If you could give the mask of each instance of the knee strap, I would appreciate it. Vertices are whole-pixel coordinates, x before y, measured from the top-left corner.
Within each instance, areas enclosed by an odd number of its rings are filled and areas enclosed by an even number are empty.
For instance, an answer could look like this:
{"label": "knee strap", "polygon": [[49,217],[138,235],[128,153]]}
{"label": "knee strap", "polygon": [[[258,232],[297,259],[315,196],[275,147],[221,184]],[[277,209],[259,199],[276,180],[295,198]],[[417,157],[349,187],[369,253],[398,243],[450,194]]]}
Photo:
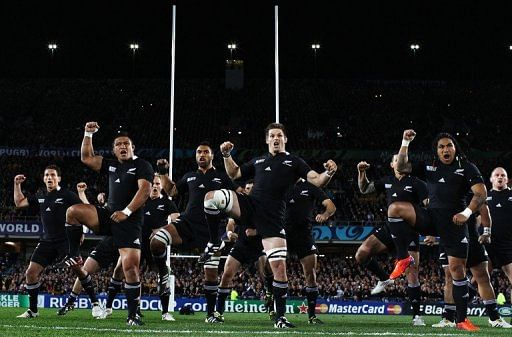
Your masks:
{"label": "knee strap", "polygon": [[159,230],[154,234],[153,239],[157,240],[161,242],[166,246],[171,245],[172,241],[172,238],[169,232],[163,228]]}

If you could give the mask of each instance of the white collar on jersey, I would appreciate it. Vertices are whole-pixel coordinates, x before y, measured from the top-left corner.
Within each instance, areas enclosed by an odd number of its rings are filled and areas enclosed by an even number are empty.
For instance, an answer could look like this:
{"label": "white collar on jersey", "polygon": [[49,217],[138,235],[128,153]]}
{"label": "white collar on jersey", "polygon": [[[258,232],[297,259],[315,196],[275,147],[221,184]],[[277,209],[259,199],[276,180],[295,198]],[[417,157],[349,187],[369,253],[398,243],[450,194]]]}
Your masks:
{"label": "white collar on jersey", "polygon": [[138,158],[138,156],[134,155],[132,158],[132,160],[134,160]]}

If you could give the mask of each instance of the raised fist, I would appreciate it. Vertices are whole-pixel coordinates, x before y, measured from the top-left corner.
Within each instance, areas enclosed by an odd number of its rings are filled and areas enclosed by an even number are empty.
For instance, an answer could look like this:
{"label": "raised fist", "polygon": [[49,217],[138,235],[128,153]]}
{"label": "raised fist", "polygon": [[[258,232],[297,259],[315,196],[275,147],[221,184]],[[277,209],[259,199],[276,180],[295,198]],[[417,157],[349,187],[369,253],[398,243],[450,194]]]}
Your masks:
{"label": "raised fist", "polygon": [[85,125],[85,132],[89,132],[94,133],[98,131],[100,127],[97,122],[87,122]]}
{"label": "raised fist", "polygon": [[157,171],[160,175],[164,175],[169,173],[169,164],[167,160],[162,158],[157,160]]}
{"label": "raised fist", "polygon": [[366,163],[368,162],[362,161],[357,164],[357,168],[359,172],[363,172],[370,168],[370,164]]}
{"label": "raised fist", "polygon": [[327,172],[328,175],[332,177],[332,175],[334,175],[337,170],[337,165],[334,161],[329,159],[328,161],[323,164],[324,167]]}
{"label": "raised fist", "polygon": [[20,185],[22,183],[26,180],[26,178],[23,174],[19,174],[15,176],[14,181],[16,185]]}
{"label": "raised fist", "polygon": [[228,141],[226,141],[220,145],[220,150],[223,156],[228,157],[233,149],[234,148],[234,144]]}
{"label": "raised fist", "polygon": [[80,194],[80,192],[85,192],[85,191],[87,188],[87,186],[85,182],[79,182],[77,185],[77,190]]}
{"label": "raised fist", "polygon": [[414,130],[410,129],[406,130],[405,130],[403,134],[403,140],[410,141],[411,141],[415,138],[416,134],[416,132]]}

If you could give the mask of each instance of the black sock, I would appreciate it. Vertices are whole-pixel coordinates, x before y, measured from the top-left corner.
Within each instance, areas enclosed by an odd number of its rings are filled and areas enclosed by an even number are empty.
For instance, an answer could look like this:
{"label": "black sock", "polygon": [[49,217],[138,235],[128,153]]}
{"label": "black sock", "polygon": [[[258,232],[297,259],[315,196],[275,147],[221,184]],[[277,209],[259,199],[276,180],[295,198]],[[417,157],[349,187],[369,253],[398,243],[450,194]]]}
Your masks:
{"label": "black sock", "polygon": [[458,280],[453,279],[453,296],[456,307],[456,321],[457,323],[465,321],[467,316],[468,300],[467,302],[468,296],[468,291],[467,278],[462,279]]}
{"label": "black sock", "polygon": [[95,291],[91,276],[88,274],[85,278],[81,279],[80,280],[82,286],[84,290],[88,295],[90,299],[91,303],[96,303],[98,302]]}
{"label": "black sock", "polygon": [[490,320],[494,321],[500,318],[500,316],[497,310],[497,304],[495,299],[491,300],[484,300],[483,302],[486,308],[487,313],[490,319]]}
{"label": "black sock", "polygon": [[382,281],[389,279],[389,275],[381,268],[377,261],[376,261],[372,258],[370,258],[368,262],[362,265],[365,267],[373,273],[374,273],[379,280]]}
{"label": "black sock", "polygon": [[38,282],[30,284],[26,284],[26,289],[28,293],[29,297],[29,308],[32,312],[37,313],[38,311],[37,305],[38,301],[38,295],[40,284],[39,282]]}
{"label": "black sock", "polygon": [[219,245],[221,242],[219,235],[219,227],[223,216],[219,210],[205,207],[204,210],[210,238],[209,241],[215,245]]}
{"label": "black sock", "polygon": [[478,293],[478,291],[474,284],[470,282],[468,282],[468,291],[469,297],[468,296],[468,301],[470,304]]}
{"label": "black sock", "polygon": [[307,298],[308,306],[308,317],[310,318],[315,316],[316,303],[318,295],[318,287],[316,286],[314,287],[306,287],[305,289]]}
{"label": "black sock", "polygon": [[216,301],[217,299],[218,283],[216,282],[205,281],[203,285],[203,287],[207,304],[207,316],[210,316],[214,314]]}
{"label": "black sock", "polygon": [[221,314],[223,314],[225,309],[225,302],[227,298],[230,294],[231,292],[231,288],[225,288],[219,287],[218,290],[217,301],[216,308],[217,306],[217,311]]}
{"label": "black sock", "polygon": [[68,254],[73,257],[80,256],[80,241],[83,233],[81,225],[70,225],[66,223],[65,226],[66,233],[68,241]]}
{"label": "black sock", "polygon": [[165,293],[165,294],[160,295],[160,299],[162,308],[162,315],[168,312],[169,303],[170,299],[170,295],[169,293]]}
{"label": "black sock", "polygon": [[127,282],[126,281],[125,286],[126,297],[128,309],[128,317],[131,318],[135,317],[137,313],[137,308],[139,304],[140,296],[140,282],[129,283]]}
{"label": "black sock", "polygon": [[410,235],[411,231],[410,225],[405,222],[402,218],[394,217],[388,217],[388,224],[390,231],[392,234],[396,250],[396,255],[398,259],[403,259],[409,257],[408,249],[411,239]]}
{"label": "black sock", "polygon": [[273,283],[274,306],[276,314],[276,320],[285,315],[286,306],[286,302],[288,287],[288,281],[280,281],[274,280]]}
{"label": "black sock", "polygon": [[413,317],[422,313],[420,313],[421,293],[421,288],[419,284],[414,284],[416,285],[408,285],[407,289],[407,293],[413,312]]}
{"label": "black sock", "polygon": [[79,295],[72,291],[68,297],[67,301],[66,306],[70,306],[74,305],[74,304],[76,300]]}
{"label": "black sock", "polygon": [[273,275],[266,275],[265,278],[264,286],[265,288],[266,294],[272,294],[273,292],[273,284],[274,278],[273,280]]}
{"label": "black sock", "polygon": [[167,264],[167,250],[165,250],[163,254],[158,256],[154,255],[153,256],[154,261],[157,267],[158,273],[161,281],[164,276],[168,276],[168,268],[166,262]]}
{"label": "black sock", "polygon": [[456,307],[454,303],[447,303],[444,305],[444,309],[442,314],[442,318],[444,318],[450,321],[451,322],[455,322],[455,319]]}
{"label": "black sock", "polygon": [[109,283],[108,290],[108,294],[106,304],[106,308],[112,308],[112,305],[114,300],[116,296],[121,290],[122,284],[122,280],[118,280],[113,278],[111,278]]}

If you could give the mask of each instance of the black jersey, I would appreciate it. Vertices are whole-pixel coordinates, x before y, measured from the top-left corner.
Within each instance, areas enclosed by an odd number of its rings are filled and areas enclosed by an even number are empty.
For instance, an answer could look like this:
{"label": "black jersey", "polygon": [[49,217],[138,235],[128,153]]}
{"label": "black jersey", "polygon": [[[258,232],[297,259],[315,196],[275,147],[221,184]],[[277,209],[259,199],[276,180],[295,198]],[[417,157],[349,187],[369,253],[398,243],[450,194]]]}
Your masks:
{"label": "black jersey", "polygon": [[413,176],[409,175],[403,176],[400,180],[393,175],[384,177],[374,182],[376,192],[381,193],[385,193],[388,207],[392,203],[397,201],[408,202],[412,204],[418,205],[422,204],[423,200],[428,199],[428,193],[427,186],[425,182]]}
{"label": "black jersey", "polygon": [[44,230],[44,232],[41,238],[42,241],[52,241],[65,240],[66,238],[65,225],[67,208],[75,204],[83,203],[75,193],[63,188],[59,188],[49,192],[39,193],[28,198],[29,205],[32,207],[39,204],[40,215]]}
{"label": "black jersey", "polygon": [[183,217],[194,224],[206,224],[204,212],[204,197],[207,192],[221,189],[236,190],[237,188],[236,184],[229,178],[225,172],[212,167],[204,173],[199,170],[186,173],[176,184],[180,196],[188,193],[188,202]]}
{"label": "black jersey", "polygon": [[178,209],[172,200],[162,195],[159,197],[154,199],[148,198],[145,204],[144,209],[144,228],[150,230],[159,228],[166,225],[168,216],[172,213],[178,213]]}
{"label": "black jersey", "polygon": [[267,213],[284,220],[286,203],[286,192],[296,183],[299,178],[307,179],[307,174],[311,169],[302,158],[287,153],[279,153],[273,156],[269,152],[263,156],[254,158],[240,167],[241,176],[244,178],[250,178],[254,177],[255,182],[251,192],[250,198],[263,210]]}
{"label": "black jersey", "polygon": [[[144,179],[152,183],[154,172],[150,164],[146,161],[138,157],[134,156],[132,160],[122,162],[112,159],[103,159],[100,172],[108,175],[109,185],[109,193],[107,207],[111,212],[120,211],[127,207],[134,197],[138,190],[138,179]],[[142,221],[143,211],[142,207],[132,212],[134,213],[129,218]]]}
{"label": "black jersey", "polygon": [[301,179],[301,180],[292,187],[287,194],[286,199],[285,228],[287,233],[291,233],[292,228],[297,229],[306,229],[310,230],[313,222],[314,222],[313,213],[316,203],[321,203],[328,198],[324,191],[308,182]]}
{"label": "black jersey", "polygon": [[428,208],[437,209],[449,209],[458,212],[462,211],[466,206],[466,196],[473,185],[484,182],[481,174],[477,167],[472,162],[454,160],[449,166],[439,162],[434,166],[430,165],[422,165],[421,167],[427,183],[429,202]]}
{"label": "black jersey", "polygon": [[512,191],[509,187],[501,191],[490,190],[488,194],[487,201],[492,221],[492,225],[491,244],[497,246],[507,246],[508,248],[512,248]]}

